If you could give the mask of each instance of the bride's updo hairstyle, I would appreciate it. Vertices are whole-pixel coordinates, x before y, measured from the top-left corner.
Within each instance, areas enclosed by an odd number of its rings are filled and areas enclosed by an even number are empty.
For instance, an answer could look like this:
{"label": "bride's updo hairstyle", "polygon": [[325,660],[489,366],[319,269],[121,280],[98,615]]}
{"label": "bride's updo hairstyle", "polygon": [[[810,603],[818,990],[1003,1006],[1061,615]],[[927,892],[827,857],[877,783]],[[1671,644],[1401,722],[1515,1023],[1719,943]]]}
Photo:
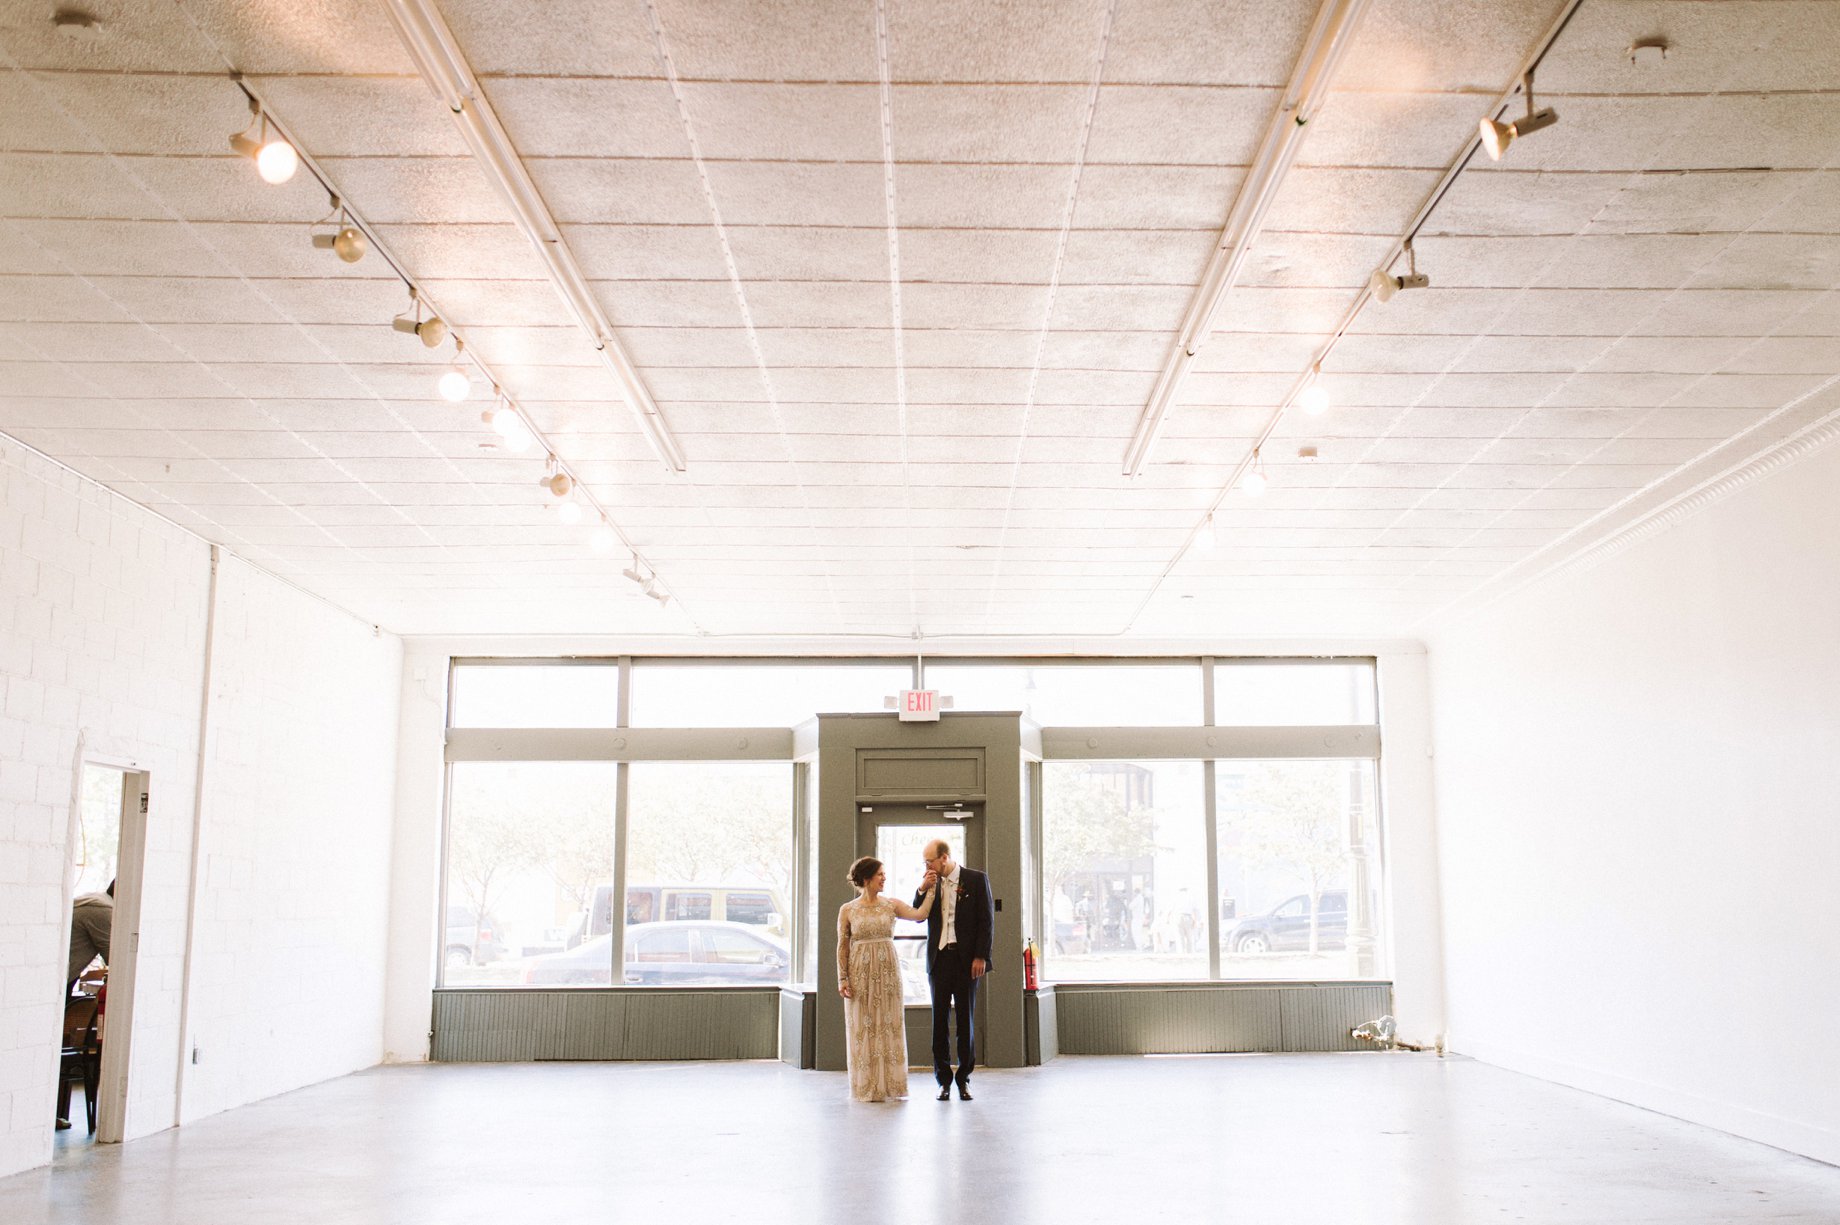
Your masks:
{"label": "bride's updo hairstyle", "polygon": [[860,889],[864,887],[884,866],[880,860],[873,857],[865,856],[855,861],[849,869],[848,878],[852,885]]}

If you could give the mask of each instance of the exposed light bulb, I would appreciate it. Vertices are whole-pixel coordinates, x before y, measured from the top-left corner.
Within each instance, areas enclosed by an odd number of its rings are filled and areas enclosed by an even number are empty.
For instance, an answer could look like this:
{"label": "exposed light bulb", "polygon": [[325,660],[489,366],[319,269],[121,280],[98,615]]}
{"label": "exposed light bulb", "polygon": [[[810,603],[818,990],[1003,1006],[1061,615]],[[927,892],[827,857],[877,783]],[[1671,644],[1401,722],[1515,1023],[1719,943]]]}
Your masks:
{"label": "exposed light bulb", "polygon": [[494,416],[493,428],[504,441],[507,450],[514,454],[521,454],[531,449],[535,444],[535,438],[527,425],[517,413],[507,409],[498,411]]}
{"label": "exposed light bulb", "polygon": [[277,185],[289,181],[299,169],[299,158],[297,152],[286,140],[276,137],[268,140],[262,145],[256,156],[256,164],[259,176],[266,182]]}
{"label": "exposed light bulb", "polygon": [[1212,552],[1216,543],[1213,517],[1211,512],[1205,519],[1196,535],[1194,544],[1197,552],[1204,555]]}
{"label": "exposed light bulb", "polygon": [[1298,396],[1298,404],[1307,415],[1316,416],[1322,414],[1329,406],[1330,399],[1327,390],[1322,386],[1319,371]]}
{"label": "exposed light bulb", "polygon": [[458,403],[468,398],[471,390],[471,380],[465,371],[456,366],[443,373],[438,380],[438,389],[441,396],[448,401]]}
{"label": "exposed light bulb", "polygon": [[299,166],[298,153],[284,138],[269,135],[268,120],[252,97],[250,101],[251,125],[259,134],[252,138],[248,129],[231,136],[229,142],[235,152],[254,159],[259,177],[271,184],[281,184],[292,178]]}
{"label": "exposed light bulb", "polygon": [[579,523],[584,515],[581,506],[575,500],[565,500],[557,504],[557,517],[564,525],[571,525]]}
{"label": "exposed light bulb", "polygon": [[1259,452],[1255,450],[1252,464],[1242,476],[1240,482],[1240,487],[1248,496],[1259,497],[1265,492],[1268,482]]}
{"label": "exposed light bulb", "polygon": [[604,522],[595,528],[590,537],[589,543],[592,551],[599,555],[607,555],[612,553],[618,545],[618,538],[610,526]]}

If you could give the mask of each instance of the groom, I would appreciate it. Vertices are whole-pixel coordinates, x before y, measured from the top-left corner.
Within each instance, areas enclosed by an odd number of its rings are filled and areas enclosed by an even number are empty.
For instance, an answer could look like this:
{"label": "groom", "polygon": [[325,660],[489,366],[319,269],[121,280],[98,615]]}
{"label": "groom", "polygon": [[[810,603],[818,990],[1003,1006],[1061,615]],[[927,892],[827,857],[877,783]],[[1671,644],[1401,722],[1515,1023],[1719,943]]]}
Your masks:
{"label": "groom", "polygon": [[[940,894],[928,917],[927,961],[933,1012],[933,1054],[940,1101],[949,1101],[954,1077],[950,1054],[948,1021],[955,1011],[957,1019],[957,1087],[960,1100],[973,1100],[967,1084],[974,1068],[975,1037],[974,1021],[977,987],[990,966],[994,913],[988,875],[955,863],[944,840],[932,840],[924,849],[926,869],[937,877]],[[914,905],[920,905],[921,895],[917,893]]]}

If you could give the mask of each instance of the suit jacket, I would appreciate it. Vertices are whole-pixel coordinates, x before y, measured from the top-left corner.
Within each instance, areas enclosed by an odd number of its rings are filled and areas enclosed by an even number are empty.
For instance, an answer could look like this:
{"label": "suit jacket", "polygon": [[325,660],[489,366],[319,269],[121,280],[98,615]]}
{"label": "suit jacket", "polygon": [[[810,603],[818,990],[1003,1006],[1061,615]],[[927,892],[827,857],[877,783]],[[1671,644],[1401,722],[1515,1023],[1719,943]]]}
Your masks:
{"label": "suit jacket", "polygon": [[[994,965],[991,953],[994,924],[994,905],[988,877],[985,873],[961,865],[958,895],[955,914],[957,943],[968,951],[971,958],[985,960],[987,972]],[[933,971],[943,919],[943,896],[936,900],[927,920],[928,930],[926,961],[929,974]],[[912,905],[918,907],[924,899],[924,891],[917,891]]]}

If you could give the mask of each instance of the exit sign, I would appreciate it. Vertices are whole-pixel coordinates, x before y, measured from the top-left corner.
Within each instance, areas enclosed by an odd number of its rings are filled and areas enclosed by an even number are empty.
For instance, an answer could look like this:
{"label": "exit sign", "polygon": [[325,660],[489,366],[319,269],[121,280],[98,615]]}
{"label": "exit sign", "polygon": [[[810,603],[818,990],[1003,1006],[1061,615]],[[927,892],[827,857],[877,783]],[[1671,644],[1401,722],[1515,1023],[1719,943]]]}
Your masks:
{"label": "exit sign", "polygon": [[939,692],[935,690],[901,690],[897,706],[900,721],[938,721],[940,717],[940,707]]}

